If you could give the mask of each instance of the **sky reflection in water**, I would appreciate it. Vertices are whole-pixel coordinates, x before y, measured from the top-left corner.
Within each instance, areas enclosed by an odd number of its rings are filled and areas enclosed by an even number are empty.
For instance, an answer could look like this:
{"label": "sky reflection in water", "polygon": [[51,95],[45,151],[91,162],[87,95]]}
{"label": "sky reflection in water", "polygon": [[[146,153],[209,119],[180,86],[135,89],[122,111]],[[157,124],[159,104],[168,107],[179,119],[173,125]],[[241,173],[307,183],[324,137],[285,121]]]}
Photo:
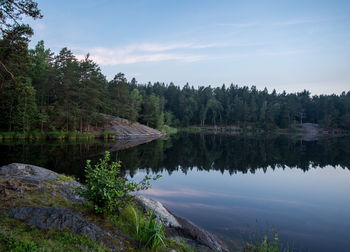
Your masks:
{"label": "sky reflection in water", "polygon": [[[323,168],[312,168],[306,172],[302,170],[289,168],[267,169],[266,173],[261,170],[246,174],[238,173],[231,176],[226,172],[222,173],[218,171],[198,171],[194,169],[186,174],[179,172],[174,172],[170,175],[166,172],[162,173],[163,177],[158,181],[154,182],[152,189],[143,193],[163,202],[174,213],[187,218],[200,226],[220,235],[226,240],[230,240],[234,237],[249,239],[249,233],[256,230],[263,232],[277,230],[282,240],[287,241],[302,251],[309,249],[313,251],[342,251],[350,246],[350,236],[348,232],[350,228],[350,203],[348,194],[350,187],[350,172],[340,167],[327,166]],[[146,172],[139,170],[134,177],[137,181]]]}

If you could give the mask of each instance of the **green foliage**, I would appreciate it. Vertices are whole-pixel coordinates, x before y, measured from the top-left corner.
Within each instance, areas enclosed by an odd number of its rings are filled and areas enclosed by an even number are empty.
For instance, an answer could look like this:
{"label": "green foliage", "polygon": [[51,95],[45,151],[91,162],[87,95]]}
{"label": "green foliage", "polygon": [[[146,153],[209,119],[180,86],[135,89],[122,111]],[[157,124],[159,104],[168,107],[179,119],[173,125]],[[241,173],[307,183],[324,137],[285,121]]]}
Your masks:
{"label": "green foliage", "polygon": [[2,233],[0,233],[0,243],[3,248],[7,251],[20,252],[26,252],[37,251],[37,247],[35,243],[31,241],[25,240],[20,240],[8,235],[6,235]]}
{"label": "green foliage", "polygon": [[48,139],[57,140],[63,140],[67,137],[68,133],[66,132],[49,132],[46,134]]}
{"label": "green foliage", "polygon": [[[85,168],[86,178],[86,188],[79,188],[78,193],[94,204],[94,209],[96,213],[110,213],[117,210],[118,207],[122,207],[131,200],[133,196],[130,193],[141,190],[145,190],[150,188],[150,180],[153,179],[149,176],[145,176],[145,178],[138,183],[133,181],[129,181],[121,176],[120,171],[120,162],[110,162],[110,153],[105,151],[104,158],[100,159],[98,163],[92,166],[90,160],[87,160]],[[154,180],[159,178],[159,176],[154,176]]]}
{"label": "green foliage", "polygon": [[163,133],[164,132],[168,134],[174,134],[178,132],[178,129],[167,125],[162,125],[164,126],[160,129]]}
{"label": "green foliage", "polygon": [[128,204],[121,212],[119,216],[115,217],[112,221],[114,223],[126,233],[130,234],[134,238],[144,245],[144,246],[149,247],[155,250],[166,247],[168,242],[165,236],[165,230],[164,226],[161,222],[157,220],[153,212],[149,213],[144,213],[136,208],[132,204]]}
{"label": "green foliage", "polygon": [[248,244],[244,251],[249,252],[286,252],[290,251],[290,250],[286,248],[282,248],[282,247],[279,242],[278,234],[276,233],[275,233],[272,241],[269,241],[268,237],[264,235],[264,239],[259,243],[255,244]]}
{"label": "green foliage", "polygon": [[[0,32],[0,81],[1,85],[0,96],[0,131],[19,131],[26,133],[39,128],[41,132],[54,131],[79,132],[88,132],[104,124],[103,113],[123,117],[133,122],[139,121],[151,127],[162,129],[165,124],[172,127],[237,125],[244,128],[251,124],[265,131],[289,128],[303,122],[317,123],[327,128],[339,128],[350,131],[350,92],[344,92],[340,95],[327,95],[311,96],[309,91],[288,94],[285,92],[277,93],[274,89],[270,94],[267,89],[257,90],[255,86],[250,87],[234,85],[212,88],[211,86],[194,88],[187,84],[182,88],[173,84],[156,83],[140,84],[134,79],[129,82],[123,73],[117,73],[112,81],[108,81],[97,64],[91,60],[89,53],[80,61],[68,48],[64,48],[56,55],[46,48],[43,41],[39,41],[34,49],[28,50],[29,37],[34,33],[29,26],[21,23],[22,17],[42,18],[37,3],[31,0],[1,1],[0,8],[0,22],[3,27]],[[72,140],[80,138],[71,134],[68,138]]]}
{"label": "green foliage", "polygon": [[13,251],[17,252],[46,251],[110,251],[102,244],[94,241],[88,236],[84,234],[75,234],[68,230],[42,230],[33,226],[30,226],[21,221],[8,217],[5,213],[0,213],[0,228],[5,231],[0,234],[0,251]]}
{"label": "green foliage", "polygon": [[135,215],[135,224],[136,232],[138,239],[142,242],[147,246],[149,246],[153,249],[156,249],[162,247],[166,247],[165,240],[165,229],[163,225],[159,220],[158,222],[153,212],[152,211],[149,217],[145,220],[147,221],[142,222],[138,220],[138,216],[135,209],[134,213]]}
{"label": "green foliage", "polygon": [[116,133],[117,132],[109,131],[104,131],[103,133],[99,135],[100,138],[107,139],[115,139]]}

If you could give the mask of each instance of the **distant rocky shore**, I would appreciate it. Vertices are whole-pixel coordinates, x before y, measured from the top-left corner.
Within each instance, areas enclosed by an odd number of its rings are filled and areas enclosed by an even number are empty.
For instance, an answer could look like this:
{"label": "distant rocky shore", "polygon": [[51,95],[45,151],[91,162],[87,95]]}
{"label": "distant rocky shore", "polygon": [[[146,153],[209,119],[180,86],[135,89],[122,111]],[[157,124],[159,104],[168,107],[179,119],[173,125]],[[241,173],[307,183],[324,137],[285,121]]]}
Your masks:
{"label": "distant rocky shore", "polygon": [[139,123],[137,122],[132,122],[126,119],[121,118],[108,115],[103,115],[106,120],[104,127],[100,129],[101,133],[103,131],[110,131],[115,133],[116,140],[117,139],[133,139],[152,138],[156,138],[165,135],[165,134],[160,131]]}
{"label": "distant rocky shore", "polygon": [[[102,243],[108,248],[113,251],[133,251],[137,250],[137,242],[120,231],[116,228],[104,224],[104,220],[89,216],[83,211],[85,199],[76,195],[75,188],[82,186],[79,182],[44,168],[26,164],[14,163],[0,167],[0,214],[6,213],[9,217],[24,221],[27,225],[36,227],[42,230],[53,230],[51,229],[63,230],[67,229],[76,234],[84,234],[88,236],[94,241]],[[184,240],[190,245],[197,248],[200,251],[228,251],[224,244],[212,234],[198,227],[189,221],[173,214],[169,211],[158,201],[138,195],[136,199],[141,208],[147,211],[153,211],[158,219],[164,224],[167,236],[175,240]],[[5,234],[11,230],[0,229],[0,233]]]}

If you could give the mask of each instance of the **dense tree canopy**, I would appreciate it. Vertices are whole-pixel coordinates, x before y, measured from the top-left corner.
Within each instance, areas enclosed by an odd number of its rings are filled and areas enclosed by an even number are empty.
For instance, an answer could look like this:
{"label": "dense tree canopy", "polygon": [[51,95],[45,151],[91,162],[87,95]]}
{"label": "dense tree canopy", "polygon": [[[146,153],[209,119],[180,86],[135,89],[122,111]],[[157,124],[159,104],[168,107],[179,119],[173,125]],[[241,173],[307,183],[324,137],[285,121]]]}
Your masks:
{"label": "dense tree canopy", "polygon": [[278,93],[274,90],[269,93],[267,89],[259,90],[254,86],[250,87],[233,85],[217,87],[203,86],[196,88],[187,84],[182,88],[173,84],[157,83],[138,84],[135,77],[129,82],[123,73],[117,73],[112,80],[108,81],[97,64],[91,60],[89,54],[82,60],[78,60],[69,48],[63,48],[59,53],[55,54],[45,47],[44,42],[40,41],[33,49],[28,49],[29,38],[34,33],[29,26],[21,23],[21,17],[26,16],[34,18],[42,18],[36,3],[31,0],[0,0],[0,23],[1,27],[0,42],[0,131],[21,131],[26,132],[34,130],[50,131],[55,130],[78,131],[89,131],[91,127],[100,125],[104,113],[143,123],[156,128],[162,128],[165,123],[170,126],[218,126],[237,125],[243,127],[257,127],[262,129],[287,128],[303,122],[320,123],[323,127],[350,129],[350,92],[339,95],[312,95],[306,90],[296,93]]}

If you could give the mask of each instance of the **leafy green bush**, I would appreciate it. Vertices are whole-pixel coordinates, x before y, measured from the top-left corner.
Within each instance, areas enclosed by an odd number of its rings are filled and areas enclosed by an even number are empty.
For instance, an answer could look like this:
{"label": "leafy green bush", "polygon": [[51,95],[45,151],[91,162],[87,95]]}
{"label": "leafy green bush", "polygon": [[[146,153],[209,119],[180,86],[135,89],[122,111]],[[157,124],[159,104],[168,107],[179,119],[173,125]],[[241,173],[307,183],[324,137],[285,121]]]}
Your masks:
{"label": "leafy green bush", "polygon": [[138,183],[133,181],[129,181],[121,176],[120,171],[120,162],[110,162],[110,152],[105,152],[103,160],[102,157],[98,163],[92,166],[90,160],[87,160],[85,168],[86,178],[86,188],[78,188],[78,193],[94,204],[94,209],[96,213],[110,213],[114,211],[119,207],[126,205],[133,197],[130,193],[141,190],[145,190],[150,188],[150,179],[156,180],[161,176],[150,177],[152,176],[145,176],[145,178]]}

